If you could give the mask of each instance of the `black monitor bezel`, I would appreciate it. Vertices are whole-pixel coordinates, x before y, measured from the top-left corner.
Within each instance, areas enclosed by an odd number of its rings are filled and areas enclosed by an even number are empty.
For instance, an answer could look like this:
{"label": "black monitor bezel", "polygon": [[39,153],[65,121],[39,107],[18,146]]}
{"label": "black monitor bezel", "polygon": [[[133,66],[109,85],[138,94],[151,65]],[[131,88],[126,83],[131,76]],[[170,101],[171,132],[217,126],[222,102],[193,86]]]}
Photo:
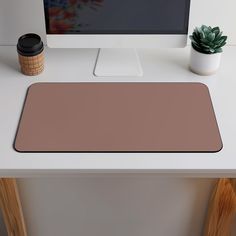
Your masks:
{"label": "black monitor bezel", "polygon": [[[135,31],[130,32],[120,31],[121,32],[116,31],[112,32],[113,31],[105,31],[103,32],[99,30],[98,31],[84,32],[74,32],[59,34],[60,35],[104,35],[108,34],[109,35],[152,35],[184,35],[188,34],[189,25],[190,7],[191,0],[186,0],[186,12],[184,23],[185,25],[183,30],[179,31],[175,30],[171,31],[149,31],[145,32]],[[58,33],[53,33],[49,31],[49,22],[48,9],[45,7],[44,0],[43,0],[44,8],[45,25],[46,29],[46,33],[49,35],[58,35]]]}

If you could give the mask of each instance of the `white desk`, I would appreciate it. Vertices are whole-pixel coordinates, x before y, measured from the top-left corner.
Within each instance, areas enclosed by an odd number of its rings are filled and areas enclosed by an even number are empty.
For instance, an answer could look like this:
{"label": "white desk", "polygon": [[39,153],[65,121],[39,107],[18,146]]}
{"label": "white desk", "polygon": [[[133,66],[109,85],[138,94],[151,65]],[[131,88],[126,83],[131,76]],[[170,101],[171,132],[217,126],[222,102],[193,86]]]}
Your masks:
{"label": "white desk", "polygon": [[[144,76],[139,78],[99,78],[92,75],[97,53],[97,50],[91,49],[78,50],[72,49],[46,49],[46,67],[44,73],[36,77],[28,77],[20,74],[15,47],[3,46],[0,49],[0,176],[25,177],[33,176],[74,175],[81,173],[145,173],[149,174],[154,173],[169,176],[210,177],[218,177],[225,176],[236,177],[236,78],[235,73],[236,47],[226,47],[223,54],[221,68],[216,75],[205,77],[197,76],[188,70],[189,47],[185,49],[151,50],[139,50],[140,57],[144,72]],[[36,82],[111,82],[116,81],[125,82],[195,82],[203,82],[209,87],[223,142],[223,150],[217,153],[111,153],[18,153],[13,148],[13,143],[20,115],[28,86]]]}

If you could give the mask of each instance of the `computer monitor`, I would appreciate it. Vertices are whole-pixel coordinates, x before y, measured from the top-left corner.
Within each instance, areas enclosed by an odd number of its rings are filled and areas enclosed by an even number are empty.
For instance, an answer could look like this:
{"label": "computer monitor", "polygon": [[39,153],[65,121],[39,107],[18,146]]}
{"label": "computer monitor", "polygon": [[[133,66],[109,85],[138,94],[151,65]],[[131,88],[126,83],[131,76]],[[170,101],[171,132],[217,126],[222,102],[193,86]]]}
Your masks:
{"label": "computer monitor", "polygon": [[190,0],[44,0],[45,18],[46,23],[47,41],[48,47],[61,48],[100,48],[96,62],[94,74],[98,76],[129,76],[142,75],[142,71],[138,56],[134,49],[139,48],[180,47],[184,47],[187,42],[188,25],[189,19]]}

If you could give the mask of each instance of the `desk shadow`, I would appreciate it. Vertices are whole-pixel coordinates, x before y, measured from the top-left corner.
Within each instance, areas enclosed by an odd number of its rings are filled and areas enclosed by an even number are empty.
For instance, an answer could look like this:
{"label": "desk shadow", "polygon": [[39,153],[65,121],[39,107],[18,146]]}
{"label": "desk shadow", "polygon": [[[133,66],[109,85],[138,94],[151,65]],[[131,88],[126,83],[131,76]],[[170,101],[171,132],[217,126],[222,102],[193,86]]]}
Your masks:
{"label": "desk shadow", "polygon": [[170,58],[169,57],[168,62],[173,65],[186,71],[190,72],[189,67],[189,63],[188,59],[182,60],[177,59],[179,58]]}
{"label": "desk shadow", "polygon": [[216,180],[214,179],[206,178],[204,179],[185,179],[190,183],[190,187],[192,180],[194,185],[195,191],[193,202],[193,207],[190,212],[192,211],[192,212],[188,221],[188,226],[186,231],[186,235],[197,235],[203,235],[204,233],[204,229],[206,221],[206,218],[208,210],[208,205],[211,198],[212,192],[216,184]]}
{"label": "desk shadow", "polygon": [[0,63],[1,67],[6,67],[4,68],[10,69],[17,72],[17,73],[20,72],[20,68],[18,60],[18,56],[17,54],[13,55],[11,54],[13,53],[8,53],[10,54],[5,55],[7,54],[1,55],[0,53]]}
{"label": "desk shadow", "polygon": [[189,69],[189,54],[187,53],[183,53],[173,54],[173,52],[172,51],[160,50],[157,51],[147,50],[145,54],[144,53],[145,61],[149,63],[149,64],[153,64],[157,65],[159,64],[166,68],[168,67],[168,69],[178,69],[187,73],[191,73],[191,71]]}

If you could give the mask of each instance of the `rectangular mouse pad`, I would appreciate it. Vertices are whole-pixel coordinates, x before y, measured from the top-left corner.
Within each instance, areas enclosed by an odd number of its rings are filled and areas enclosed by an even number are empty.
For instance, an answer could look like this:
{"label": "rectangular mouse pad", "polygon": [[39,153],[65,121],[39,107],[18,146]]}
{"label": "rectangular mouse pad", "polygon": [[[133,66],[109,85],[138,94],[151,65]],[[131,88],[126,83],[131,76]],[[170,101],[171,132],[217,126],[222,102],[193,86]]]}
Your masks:
{"label": "rectangular mouse pad", "polygon": [[200,83],[35,83],[29,87],[17,132],[14,144],[15,149],[20,152],[216,152],[222,149],[222,143],[208,88]]}

